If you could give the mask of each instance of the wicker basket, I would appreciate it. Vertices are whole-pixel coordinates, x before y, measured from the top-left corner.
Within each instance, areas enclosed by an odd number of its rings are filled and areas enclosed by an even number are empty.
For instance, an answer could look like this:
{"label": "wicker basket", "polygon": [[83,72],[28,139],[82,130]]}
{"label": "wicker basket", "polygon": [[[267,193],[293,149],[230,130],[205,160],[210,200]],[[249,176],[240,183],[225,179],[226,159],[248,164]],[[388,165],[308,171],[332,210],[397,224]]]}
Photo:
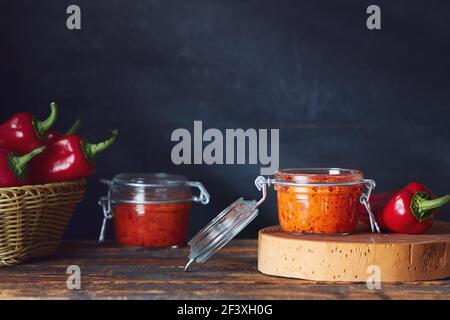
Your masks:
{"label": "wicker basket", "polygon": [[65,230],[77,204],[82,200],[85,188],[85,179],[76,181],[8,188],[0,188],[0,266],[15,265],[33,257],[44,256],[54,253],[61,241]]}

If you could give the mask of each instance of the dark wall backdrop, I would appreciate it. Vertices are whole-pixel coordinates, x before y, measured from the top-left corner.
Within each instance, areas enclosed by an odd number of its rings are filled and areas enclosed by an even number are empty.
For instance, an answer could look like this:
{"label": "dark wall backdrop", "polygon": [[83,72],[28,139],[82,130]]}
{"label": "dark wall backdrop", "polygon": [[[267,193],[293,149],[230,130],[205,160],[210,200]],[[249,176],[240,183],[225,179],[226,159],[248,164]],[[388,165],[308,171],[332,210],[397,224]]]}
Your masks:
{"label": "dark wall backdrop", "polygon": [[[172,165],[170,157],[172,131],[177,128],[193,129],[193,120],[202,120],[205,128],[280,128],[280,167],[337,166],[363,169],[367,176],[376,179],[379,190],[398,188],[415,178],[423,181],[439,194],[450,192],[450,18],[449,1],[373,1],[349,0],[342,1],[184,0],[112,0],[30,1],[3,1],[1,8],[1,73],[0,118],[5,120],[16,111],[27,110],[42,118],[47,115],[49,101],[57,101],[61,111],[58,128],[64,131],[79,114],[83,121],[82,132],[91,142],[106,138],[110,128],[120,128],[121,136],[114,148],[99,156],[97,173],[89,182],[86,196],[73,219],[66,237],[97,237],[102,217],[96,200],[106,191],[97,179],[128,171],[161,171],[179,173],[204,183],[213,196],[208,207],[194,206],[190,233],[197,230],[237,197],[253,198],[260,197],[252,182],[259,173],[258,165]],[[255,237],[258,229],[277,222],[275,195],[272,191],[259,216],[240,236]],[[66,7],[71,4],[80,5],[82,12],[82,31],[69,31],[66,27]],[[377,3],[382,9],[382,31],[369,31],[366,27],[366,7]],[[442,219],[450,219],[450,205],[440,212]]]}

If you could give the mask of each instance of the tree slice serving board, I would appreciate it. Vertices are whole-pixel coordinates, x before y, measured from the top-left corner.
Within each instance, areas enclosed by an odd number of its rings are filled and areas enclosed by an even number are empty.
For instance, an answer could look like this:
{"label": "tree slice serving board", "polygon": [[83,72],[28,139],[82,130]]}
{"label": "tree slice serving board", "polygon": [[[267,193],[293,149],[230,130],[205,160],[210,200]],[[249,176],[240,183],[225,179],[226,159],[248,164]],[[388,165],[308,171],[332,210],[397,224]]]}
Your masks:
{"label": "tree slice serving board", "polygon": [[381,282],[413,281],[442,279],[450,277],[450,223],[442,222],[435,222],[432,228],[426,234],[418,235],[394,234],[373,234],[365,228],[359,227],[355,233],[350,235],[301,235],[291,234],[281,231],[278,226],[267,227],[259,231],[258,248],[258,270],[263,273],[271,275],[320,281],[337,281],[356,282],[367,281],[370,275],[374,274],[375,266],[379,267]]}

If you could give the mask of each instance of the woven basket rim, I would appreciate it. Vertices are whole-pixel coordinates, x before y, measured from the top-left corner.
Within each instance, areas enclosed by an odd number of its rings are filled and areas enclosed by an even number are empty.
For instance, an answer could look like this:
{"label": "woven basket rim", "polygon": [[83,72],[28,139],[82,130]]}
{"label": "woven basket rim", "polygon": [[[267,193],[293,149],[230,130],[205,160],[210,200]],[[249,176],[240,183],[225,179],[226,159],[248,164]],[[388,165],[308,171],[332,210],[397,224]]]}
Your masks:
{"label": "woven basket rim", "polygon": [[17,191],[26,190],[32,188],[51,188],[63,186],[75,185],[82,184],[86,182],[86,179],[82,178],[84,179],[80,179],[67,181],[53,183],[39,184],[28,185],[13,187],[0,188],[0,192],[11,191]]}

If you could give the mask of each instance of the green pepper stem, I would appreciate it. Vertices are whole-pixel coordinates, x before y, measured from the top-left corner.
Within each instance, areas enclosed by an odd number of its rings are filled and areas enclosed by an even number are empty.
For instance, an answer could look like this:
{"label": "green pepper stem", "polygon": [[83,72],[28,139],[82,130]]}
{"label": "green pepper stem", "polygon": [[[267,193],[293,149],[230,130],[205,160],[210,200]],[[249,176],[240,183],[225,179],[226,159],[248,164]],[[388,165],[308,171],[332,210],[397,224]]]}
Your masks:
{"label": "green pepper stem", "polygon": [[114,143],[117,138],[118,134],[118,130],[113,130],[112,133],[112,137],[109,139],[105,141],[95,144],[93,144],[85,142],[82,143],[85,154],[88,160],[92,162],[94,161],[97,154],[103,151],[109,147]]}
{"label": "green pepper stem", "polygon": [[17,156],[12,153],[9,157],[9,164],[12,170],[14,171],[15,175],[19,178],[23,178],[26,172],[27,167],[30,160],[34,158],[37,155],[43,152],[46,148],[47,147],[43,146],[31,151],[31,152],[21,156]]}
{"label": "green pepper stem", "polygon": [[420,211],[426,211],[438,208],[450,201],[450,195],[446,195],[441,197],[429,200],[418,199],[418,206]]}
{"label": "green pepper stem", "polygon": [[51,109],[49,117],[45,120],[41,121],[34,121],[35,130],[36,130],[38,136],[41,137],[43,136],[45,132],[49,130],[55,123],[57,119],[58,114],[58,110],[57,106],[55,102],[51,102],[50,105],[50,109]]}
{"label": "green pepper stem", "polygon": [[71,127],[65,134],[66,135],[72,135],[76,133],[79,129],[81,125],[81,121],[78,117]]}

